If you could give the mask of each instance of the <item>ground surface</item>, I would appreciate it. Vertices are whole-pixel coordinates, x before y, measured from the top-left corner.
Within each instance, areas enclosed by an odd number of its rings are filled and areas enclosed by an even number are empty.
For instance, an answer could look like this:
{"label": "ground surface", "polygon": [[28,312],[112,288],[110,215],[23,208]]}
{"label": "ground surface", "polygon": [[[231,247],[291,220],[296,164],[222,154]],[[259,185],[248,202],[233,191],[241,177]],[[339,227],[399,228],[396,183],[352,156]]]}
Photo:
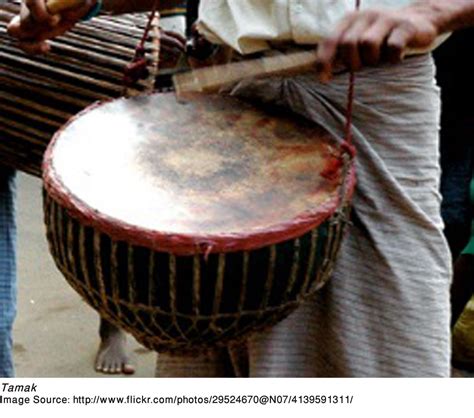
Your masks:
{"label": "ground surface", "polygon": [[[82,301],[78,295],[72,290],[62,277],[49,254],[43,225],[42,214],[41,184],[39,180],[25,175],[18,175],[18,218],[19,232],[18,245],[19,287],[18,314],[15,326],[15,344],[14,349],[17,377],[87,377],[102,376],[93,371],[93,362],[98,343],[98,315]],[[154,371],[155,355],[139,346],[135,341],[130,338],[129,349],[133,362],[137,368],[136,377],[153,377]]]}

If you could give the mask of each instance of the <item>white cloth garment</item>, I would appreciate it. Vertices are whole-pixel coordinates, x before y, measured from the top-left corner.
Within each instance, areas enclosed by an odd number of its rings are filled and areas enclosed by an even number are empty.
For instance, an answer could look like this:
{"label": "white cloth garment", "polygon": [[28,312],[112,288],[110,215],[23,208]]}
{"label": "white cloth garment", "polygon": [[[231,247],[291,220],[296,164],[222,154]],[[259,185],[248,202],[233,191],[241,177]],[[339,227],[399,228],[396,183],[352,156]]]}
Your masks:
{"label": "white cloth garment", "polygon": [[[240,53],[245,54],[261,51],[270,48],[269,42],[293,41],[298,44],[317,44],[321,38],[327,37],[335,28],[339,20],[347,13],[355,10],[355,0],[201,0],[199,14],[199,31],[214,43],[228,45]],[[361,9],[399,8],[414,2],[414,0],[361,0]],[[433,47],[439,44],[445,37],[440,37]],[[408,51],[413,54],[427,51]]]}

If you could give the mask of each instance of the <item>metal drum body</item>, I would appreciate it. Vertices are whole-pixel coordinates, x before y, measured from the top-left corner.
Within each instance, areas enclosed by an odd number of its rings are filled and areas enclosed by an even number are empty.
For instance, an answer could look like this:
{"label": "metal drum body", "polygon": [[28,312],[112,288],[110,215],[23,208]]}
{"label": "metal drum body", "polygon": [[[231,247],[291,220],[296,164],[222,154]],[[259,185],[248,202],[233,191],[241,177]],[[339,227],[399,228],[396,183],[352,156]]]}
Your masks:
{"label": "metal drum body", "polygon": [[[68,120],[74,115],[96,101],[120,97],[124,92],[122,80],[124,67],[133,57],[135,48],[143,34],[143,29],[146,24],[147,16],[142,14],[114,17],[99,17],[90,22],[79,24],[69,33],[51,42],[51,53],[45,56],[28,56],[20,51],[6,32],[7,23],[19,12],[19,0],[8,0],[0,5],[0,157],[1,163],[37,176],[41,176],[41,164],[45,150],[54,133]],[[150,39],[147,45],[151,76],[156,75],[156,66],[158,55],[156,40]],[[149,90],[151,86],[145,81],[136,86],[136,92]]]}
{"label": "metal drum body", "polygon": [[45,219],[51,251],[57,265],[73,288],[104,317],[133,334],[144,345],[157,351],[182,351],[202,349],[237,341],[284,318],[307,296],[322,286],[330,274],[344,233],[347,208],[340,202],[350,198],[355,183],[353,166],[345,178],[341,171],[329,179],[321,174],[333,163],[338,148],[328,133],[304,120],[290,118],[275,109],[261,110],[233,98],[205,96],[180,105],[171,94],[157,94],[117,101],[88,109],[66,125],[55,137],[48,149],[44,165],[45,199]]}

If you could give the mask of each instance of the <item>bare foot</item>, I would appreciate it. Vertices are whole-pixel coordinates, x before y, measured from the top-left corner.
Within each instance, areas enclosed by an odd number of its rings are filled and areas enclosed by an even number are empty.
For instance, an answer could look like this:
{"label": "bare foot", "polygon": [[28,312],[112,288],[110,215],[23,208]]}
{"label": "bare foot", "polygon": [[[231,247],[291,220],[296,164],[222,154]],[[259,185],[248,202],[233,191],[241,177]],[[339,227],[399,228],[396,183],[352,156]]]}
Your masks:
{"label": "bare foot", "polygon": [[133,374],[135,370],[134,366],[130,364],[125,348],[126,344],[126,334],[109,322],[101,318],[99,333],[101,338],[101,341],[95,362],[95,371],[107,374]]}

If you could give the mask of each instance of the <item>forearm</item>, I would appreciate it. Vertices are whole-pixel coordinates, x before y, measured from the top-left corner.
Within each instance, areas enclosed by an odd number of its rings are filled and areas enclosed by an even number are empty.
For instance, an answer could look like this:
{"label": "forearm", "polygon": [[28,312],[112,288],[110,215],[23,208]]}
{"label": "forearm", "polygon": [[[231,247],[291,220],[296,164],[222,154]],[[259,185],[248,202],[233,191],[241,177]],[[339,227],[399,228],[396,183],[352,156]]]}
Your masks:
{"label": "forearm", "polygon": [[474,26],[474,0],[419,0],[412,5],[407,7],[414,9],[418,12],[428,16],[440,33],[450,32],[456,30]]}
{"label": "forearm", "polygon": [[[152,9],[155,2],[155,0],[103,0],[103,7],[104,11],[113,14],[117,14],[148,11]],[[178,0],[160,0],[158,3],[158,10],[164,10],[171,9],[178,5],[182,4],[182,1]]]}

